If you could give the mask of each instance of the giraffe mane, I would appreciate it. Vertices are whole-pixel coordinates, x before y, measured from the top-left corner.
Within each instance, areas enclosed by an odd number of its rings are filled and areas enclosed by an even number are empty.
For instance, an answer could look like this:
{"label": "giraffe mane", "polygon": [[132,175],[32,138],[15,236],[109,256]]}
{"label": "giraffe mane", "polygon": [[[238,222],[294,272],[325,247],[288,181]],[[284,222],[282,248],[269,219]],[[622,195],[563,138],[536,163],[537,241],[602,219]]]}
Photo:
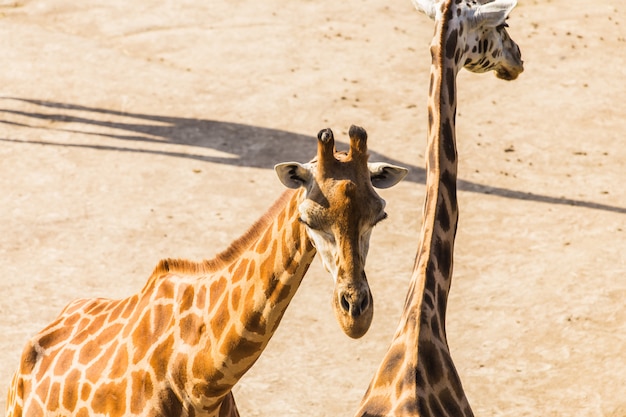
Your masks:
{"label": "giraffe mane", "polygon": [[238,259],[243,251],[250,247],[271,223],[279,212],[295,194],[296,190],[286,190],[262,216],[242,235],[230,244],[228,248],[217,254],[214,258],[205,260],[198,262],[185,259],[166,258],[159,261],[148,280],[148,284],[168,274],[199,275],[210,273]]}

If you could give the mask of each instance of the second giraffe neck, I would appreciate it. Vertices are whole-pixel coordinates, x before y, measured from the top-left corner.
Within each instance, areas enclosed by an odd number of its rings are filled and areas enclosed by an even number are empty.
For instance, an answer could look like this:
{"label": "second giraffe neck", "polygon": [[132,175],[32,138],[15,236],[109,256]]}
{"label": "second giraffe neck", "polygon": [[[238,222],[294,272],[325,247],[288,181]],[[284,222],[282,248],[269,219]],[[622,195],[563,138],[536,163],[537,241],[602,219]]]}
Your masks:
{"label": "second giraffe neck", "polygon": [[[466,399],[448,349],[445,328],[445,315],[452,274],[453,253],[458,217],[456,189],[457,171],[457,159],[455,138],[456,78],[459,68],[460,54],[456,54],[456,31],[448,27],[447,18],[438,22],[431,49],[432,59],[428,106],[428,138],[426,168],[427,175],[426,194],[422,227],[417,255],[403,312],[391,345],[372,381],[357,413],[356,417],[401,415],[406,416],[471,416],[472,412]],[[428,412],[433,401],[451,407],[432,414]],[[444,16],[451,6],[449,1],[445,7]]]}
{"label": "second giraffe neck", "polygon": [[[422,314],[434,318],[430,322],[433,332],[439,334],[445,342],[445,312],[452,274],[454,243],[458,219],[457,190],[457,157],[455,133],[456,99],[456,76],[459,70],[455,57],[456,38],[450,40],[450,36],[456,36],[456,31],[449,28],[445,18],[439,25],[431,46],[432,62],[430,74],[428,109],[428,137],[426,167],[426,194],[422,227],[416,261],[413,272],[412,287],[408,295],[406,311],[411,309],[410,304],[421,310]],[[423,316],[420,323],[425,323]]]}

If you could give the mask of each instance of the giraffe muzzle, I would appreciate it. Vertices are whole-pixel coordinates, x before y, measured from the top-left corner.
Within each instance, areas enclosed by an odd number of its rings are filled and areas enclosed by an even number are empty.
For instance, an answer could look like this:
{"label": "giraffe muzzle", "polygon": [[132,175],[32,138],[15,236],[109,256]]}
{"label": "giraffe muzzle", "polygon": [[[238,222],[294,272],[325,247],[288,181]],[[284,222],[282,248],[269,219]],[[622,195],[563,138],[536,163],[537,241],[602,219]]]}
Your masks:
{"label": "giraffe muzzle", "polygon": [[335,294],[333,306],[339,323],[345,333],[352,338],[360,338],[368,331],[373,317],[373,299],[369,287],[367,286],[361,289],[348,288]]}

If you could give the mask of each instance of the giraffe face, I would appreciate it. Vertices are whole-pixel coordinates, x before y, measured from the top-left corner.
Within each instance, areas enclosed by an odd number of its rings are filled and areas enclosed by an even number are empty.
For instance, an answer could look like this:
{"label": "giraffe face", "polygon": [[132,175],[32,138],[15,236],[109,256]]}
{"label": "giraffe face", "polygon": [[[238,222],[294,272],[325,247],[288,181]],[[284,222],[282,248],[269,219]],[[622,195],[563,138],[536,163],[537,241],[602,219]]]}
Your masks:
{"label": "giraffe face", "polygon": [[515,80],[523,70],[523,63],[520,50],[517,44],[511,39],[506,30],[507,24],[502,24],[494,28],[481,28],[480,33],[468,40],[469,49],[465,56],[464,67],[472,72],[481,73],[487,72],[493,70],[498,78],[506,80]]}
{"label": "giraffe face", "polygon": [[[466,41],[464,48],[465,52],[463,66],[473,72],[481,73],[493,70],[498,78],[506,80],[514,80],[523,70],[520,48],[511,38],[506,30],[508,26],[505,22],[510,12],[516,4],[516,0],[496,0],[489,3],[469,7],[473,2],[466,2],[462,20],[459,24],[467,26]],[[463,29],[458,32],[463,33]]]}
{"label": "giraffe face", "polygon": [[442,8],[447,1],[437,0],[412,0],[417,9],[437,21],[446,18],[449,37],[445,54],[448,59],[454,59],[456,64],[461,65],[470,71],[480,73],[495,71],[498,78],[509,80],[514,80],[523,70],[523,63],[519,47],[511,38],[506,30],[506,19],[516,4],[516,0],[469,0],[450,2],[447,15],[443,17]]}
{"label": "giraffe face", "polygon": [[[407,169],[383,163],[368,164],[364,144],[366,135],[364,130],[352,127],[350,131],[351,142],[359,141],[354,136],[361,135],[362,144],[351,143],[351,150],[347,153],[335,152],[332,142],[332,132],[328,129],[319,133],[321,145],[317,159],[307,164],[290,163],[277,165],[276,169],[284,183],[291,187],[304,187],[306,191],[299,207],[299,220],[320,256],[325,269],[332,275],[335,284],[332,303],[336,317],[343,331],[350,337],[359,338],[368,331],[373,315],[373,300],[364,269],[372,230],[376,224],[386,218],[385,201],[375,192],[374,187],[387,188],[397,184],[407,173]],[[322,140],[331,142],[330,148]],[[362,150],[355,149],[361,144]]]}

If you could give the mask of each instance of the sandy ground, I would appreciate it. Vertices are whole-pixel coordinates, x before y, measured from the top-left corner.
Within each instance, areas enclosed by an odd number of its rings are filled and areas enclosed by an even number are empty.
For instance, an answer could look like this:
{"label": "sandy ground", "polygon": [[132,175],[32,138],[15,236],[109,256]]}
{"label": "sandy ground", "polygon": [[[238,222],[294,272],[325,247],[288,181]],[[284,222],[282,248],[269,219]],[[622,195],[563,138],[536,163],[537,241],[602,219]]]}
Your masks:
{"label": "sandy ground", "polygon": [[[264,355],[234,390],[242,416],[352,416],[397,325],[417,244],[424,192],[425,125],[431,21],[414,11],[408,0],[284,1],[277,0],[141,1],[0,0],[0,254],[3,269],[0,284],[0,409],[4,409],[4,395],[24,342],[52,319],[72,299],[91,296],[124,297],[140,289],[158,260],[165,257],[205,258],[223,249],[269,207],[283,189],[271,168],[275,163],[292,160],[306,161],[314,154],[316,131],[329,125],[345,146],[349,124],[363,125],[369,132],[372,158],[411,167],[411,176],[396,188],[380,191],[388,203],[389,219],[375,229],[367,268],[377,308],[372,328],[364,338],[354,341],[341,334],[330,309],[331,281],[316,260]],[[626,416],[626,105],[626,9],[622,1],[521,0],[510,18],[510,34],[522,48],[526,71],[515,83],[463,71],[459,76],[458,125],[461,217],[456,249],[455,272],[448,313],[448,334],[453,356],[476,416]]]}

